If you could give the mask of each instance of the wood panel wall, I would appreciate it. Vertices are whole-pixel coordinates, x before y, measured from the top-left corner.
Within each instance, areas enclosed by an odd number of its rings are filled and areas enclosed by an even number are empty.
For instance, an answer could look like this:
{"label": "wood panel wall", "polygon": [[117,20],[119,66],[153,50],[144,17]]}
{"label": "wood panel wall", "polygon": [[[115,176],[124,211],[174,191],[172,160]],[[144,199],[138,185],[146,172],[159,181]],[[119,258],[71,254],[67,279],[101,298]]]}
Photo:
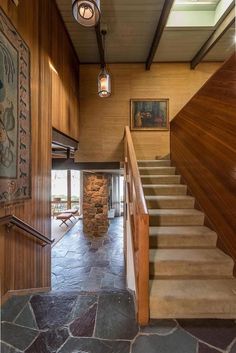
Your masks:
{"label": "wood panel wall", "polygon": [[219,245],[236,260],[236,57],[234,54],[230,60],[225,63],[204,86],[177,115],[171,123],[171,157],[190,188],[191,191],[196,198],[200,206],[207,215],[207,223],[211,225],[216,231],[219,237]]}
{"label": "wood panel wall", "polygon": [[[71,137],[77,141],[79,141],[79,62],[66,31],[62,29],[64,25],[62,19],[57,16],[52,16],[52,26],[51,28],[52,34],[50,62],[52,66],[57,71],[51,70],[52,80],[52,104],[51,108],[52,118],[52,126],[66,135]],[[53,1],[55,0],[50,0],[49,3]]]}
{"label": "wood panel wall", "polygon": [[[169,98],[170,106],[170,120],[177,113],[215,71],[219,67],[219,63],[205,63],[198,66],[196,70],[190,70],[188,64],[179,64],[153,64],[150,71],[145,71],[144,65],[140,64],[119,64],[109,65],[109,69],[112,76],[112,94],[110,98],[99,98],[97,94],[97,77],[99,70],[98,65],[80,65],[80,147],[77,156],[77,160],[86,162],[93,161],[118,161],[123,160],[123,142],[124,126],[129,125],[130,115],[130,98]],[[138,158],[149,159],[169,154],[169,132],[152,132],[133,132],[132,134]]]}
{"label": "wood panel wall", "polygon": [[[20,0],[17,8],[11,0],[0,0],[0,5],[11,20],[31,50],[31,99],[32,121],[32,200],[6,206],[0,205],[0,216],[11,213],[24,220],[49,237],[51,232],[50,223],[50,198],[51,176],[51,136],[52,124],[66,134],[74,138],[78,138],[78,85],[78,80],[76,75],[78,64],[55,4],[53,0]],[[45,289],[50,288],[50,245],[43,248],[16,230],[12,230],[8,233],[4,227],[0,227],[0,264],[1,286],[1,296],[6,297],[10,291],[18,291],[38,288]],[[53,73],[49,66],[49,59],[53,62],[58,72],[58,81],[54,80]]]}

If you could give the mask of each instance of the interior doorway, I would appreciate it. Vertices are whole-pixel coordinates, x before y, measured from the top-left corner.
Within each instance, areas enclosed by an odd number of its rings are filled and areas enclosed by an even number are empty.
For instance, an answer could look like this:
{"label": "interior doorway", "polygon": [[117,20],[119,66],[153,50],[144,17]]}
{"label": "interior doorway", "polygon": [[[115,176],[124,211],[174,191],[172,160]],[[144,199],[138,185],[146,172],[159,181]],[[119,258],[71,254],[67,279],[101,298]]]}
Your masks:
{"label": "interior doorway", "polygon": [[74,170],[52,170],[51,175],[51,212],[52,238],[55,239],[53,245],[55,245],[78,220],[80,215],[80,175],[80,171]]}

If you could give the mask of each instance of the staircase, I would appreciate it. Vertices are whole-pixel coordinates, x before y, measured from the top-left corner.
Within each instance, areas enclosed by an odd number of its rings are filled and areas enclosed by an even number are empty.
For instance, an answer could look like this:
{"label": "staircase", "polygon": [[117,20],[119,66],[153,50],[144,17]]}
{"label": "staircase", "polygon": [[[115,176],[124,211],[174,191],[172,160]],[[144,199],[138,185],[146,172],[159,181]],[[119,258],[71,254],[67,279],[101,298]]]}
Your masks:
{"label": "staircase", "polygon": [[150,248],[149,252],[150,266],[150,318],[236,318],[236,281],[233,277],[234,262],[230,257],[216,247],[217,234],[204,225],[204,213],[194,208],[195,200],[192,196],[187,195],[187,186],[181,183],[180,175],[176,175],[176,171],[169,160],[138,161],[139,169],[146,201],[149,212],[149,222]]}

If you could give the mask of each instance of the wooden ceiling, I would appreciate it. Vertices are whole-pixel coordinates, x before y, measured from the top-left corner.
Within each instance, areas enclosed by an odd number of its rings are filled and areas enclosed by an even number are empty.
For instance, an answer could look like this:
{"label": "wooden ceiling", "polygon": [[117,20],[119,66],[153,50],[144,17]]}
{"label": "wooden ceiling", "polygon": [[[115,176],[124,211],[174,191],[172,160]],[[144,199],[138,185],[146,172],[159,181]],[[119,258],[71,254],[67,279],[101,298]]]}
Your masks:
{"label": "wooden ceiling", "polygon": [[[165,0],[101,0],[101,9],[102,17],[101,22],[106,24],[108,28],[108,33],[106,39],[106,51],[105,55],[107,63],[117,63],[138,62],[143,63],[147,62],[154,36],[162,13]],[[153,62],[191,62],[203,45],[214,32],[217,25],[213,26],[197,27],[165,27],[158,46],[153,56]],[[72,16],[71,5],[71,0],[56,0],[59,9],[81,63],[99,63],[100,61],[96,35],[94,28],[84,28],[77,23]],[[234,22],[223,34],[217,42],[202,60],[205,61],[223,61],[232,54],[235,48],[235,39]],[[212,7],[216,7],[219,0],[212,0]],[[189,4],[189,0],[181,0],[180,6],[185,6],[184,1]]]}

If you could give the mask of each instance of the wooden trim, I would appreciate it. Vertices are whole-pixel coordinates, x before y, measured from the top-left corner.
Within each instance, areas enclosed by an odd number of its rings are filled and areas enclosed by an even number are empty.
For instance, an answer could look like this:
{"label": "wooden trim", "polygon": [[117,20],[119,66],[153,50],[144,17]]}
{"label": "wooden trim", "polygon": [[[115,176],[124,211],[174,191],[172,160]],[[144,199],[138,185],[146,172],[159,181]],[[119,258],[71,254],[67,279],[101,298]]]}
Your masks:
{"label": "wooden trim", "polygon": [[26,289],[14,290],[10,290],[1,297],[1,306],[8,300],[13,296],[30,295],[30,294],[46,292],[52,291],[50,287],[41,287],[39,288],[32,288]]}
{"label": "wooden trim", "polygon": [[[126,199],[125,216],[125,222],[130,222],[131,236],[131,241],[133,248],[133,258],[136,287],[136,297],[137,319],[140,325],[146,325],[149,320],[149,216],[144,195],[139,171],[135,151],[129,127],[126,125],[124,138],[125,164],[125,175],[126,191],[125,195]],[[125,237],[127,240],[128,234],[126,231]]]}
{"label": "wooden trim", "polygon": [[215,30],[203,45],[191,61],[190,65],[191,69],[195,69],[195,68],[204,58],[207,54],[218,42],[221,38],[226,32],[235,22],[235,15],[236,17],[235,11],[235,7],[233,7],[233,8],[223,20],[219,22]]}
{"label": "wooden trim", "polygon": [[146,70],[150,70],[150,68],[153,62],[154,57],[158,48],[159,44],[169,16],[174,0],[165,0],[161,15],[160,16],[154,37],[152,43],[146,62]]}
{"label": "wooden trim", "polygon": [[69,136],[53,127],[52,132],[52,142],[59,145],[63,147],[68,147],[76,149],[78,149],[78,145],[79,141]]}
{"label": "wooden trim", "polygon": [[113,162],[74,162],[74,159],[70,158],[71,159],[59,158],[53,158],[52,161],[52,170],[69,170],[67,169],[76,170],[90,170],[105,169],[103,170],[110,169],[120,169],[120,162],[115,161]]}

